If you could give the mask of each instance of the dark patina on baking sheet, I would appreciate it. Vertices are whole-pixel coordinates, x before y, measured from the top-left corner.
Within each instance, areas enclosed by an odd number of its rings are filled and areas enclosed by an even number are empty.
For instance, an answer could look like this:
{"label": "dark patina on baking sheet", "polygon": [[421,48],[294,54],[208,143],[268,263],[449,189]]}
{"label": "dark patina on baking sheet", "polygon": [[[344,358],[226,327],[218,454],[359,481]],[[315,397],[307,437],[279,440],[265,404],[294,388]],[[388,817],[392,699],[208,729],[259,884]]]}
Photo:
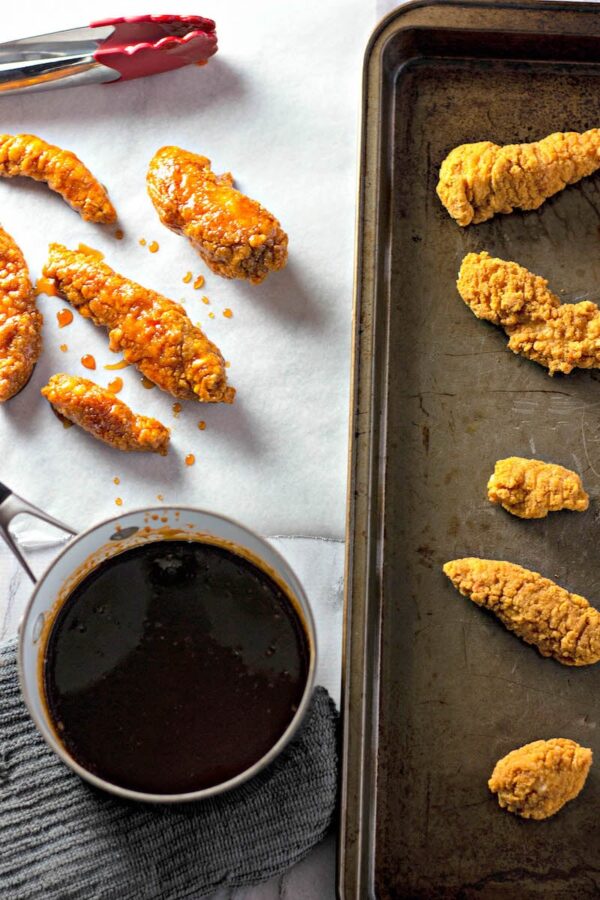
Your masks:
{"label": "dark patina on baking sheet", "polygon": [[[359,226],[346,635],[344,764],[340,893],[344,898],[583,898],[600,896],[600,666],[572,670],[544,658],[455,591],[440,570],[445,560],[470,555],[511,560],[540,572],[600,605],[600,371],[550,378],[545,369],[508,352],[504,332],[475,318],[456,292],[456,275],[465,252],[482,250],[518,262],[547,279],[562,300],[600,299],[600,173],[572,186],[535,211],[497,217],[488,223],[461,230],[441,206],[435,192],[440,161],[457,144],[486,139],[502,144],[533,140],[554,132],[600,126],[600,10],[591,4],[417,4],[390,17],[373,37],[366,58]],[[582,796],[547,822],[529,822],[502,812],[486,784],[497,758],[526,742],[560,735],[594,748],[596,762]],[[580,472],[593,500],[586,514],[559,513],[541,521],[524,522],[487,503],[486,483],[496,460],[513,454],[558,462]]]}

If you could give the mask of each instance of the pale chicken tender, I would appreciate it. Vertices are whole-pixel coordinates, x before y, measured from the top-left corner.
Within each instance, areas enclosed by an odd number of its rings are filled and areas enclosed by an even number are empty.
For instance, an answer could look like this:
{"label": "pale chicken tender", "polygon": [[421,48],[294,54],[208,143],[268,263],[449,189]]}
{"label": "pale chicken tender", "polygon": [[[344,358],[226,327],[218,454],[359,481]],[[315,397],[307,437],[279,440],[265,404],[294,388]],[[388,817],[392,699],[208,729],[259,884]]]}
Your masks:
{"label": "pale chicken tender", "polygon": [[559,465],[532,459],[517,457],[510,457],[496,462],[494,472],[487,485],[488,499],[493,503],[500,504],[507,512],[524,519],[537,519],[546,517],[549,512],[562,510],[585,511],[589,505],[589,497],[582,485],[580,477],[574,472]]}
{"label": "pale chicken tender", "polygon": [[476,316],[503,328],[509,337],[509,349],[547,368],[551,376],[557,372],[568,374],[575,368],[600,368],[600,309],[590,301],[563,304],[548,288],[548,282],[514,262],[493,258],[486,252],[468,254],[463,260],[458,276],[457,287],[462,298]]}
{"label": "pale chicken tender", "polygon": [[116,220],[116,212],[108,197],[107,191],[74,153],[51,144],[34,135],[29,134],[5,135],[0,135],[0,177],[26,176],[47,183],[50,189],[60,194],[67,203],[87,221],[110,224]]}
{"label": "pale chicken tender", "polygon": [[484,222],[498,213],[509,214],[516,208],[527,210],[537,209],[545,200],[600,168],[600,129],[592,129],[584,133],[570,132],[552,134],[537,142],[502,146],[486,141],[461,145],[453,149],[442,163],[437,191],[439,198],[451,216],[462,226]]}
{"label": "pale chicken tender", "polygon": [[0,228],[0,402],[5,402],[17,394],[27,383],[41,352],[42,344],[41,334],[43,319],[36,305],[36,297],[31,283],[27,266],[22,253],[10,235]]}
{"label": "pale chicken tender", "polygon": [[494,613],[507,628],[526,642],[536,647],[543,656],[553,658],[564,665],[583,666],[597,663],[600,659],[600,612],[591,606],[584,597],[572,593],[539,574],[507,561],[473,558],[464,558],[446,562],[443,571],[462,595]]}
{"label": "pale chicken tender", "polygon": [[156,419],[136,414],[112,393],[87,379],[62,373],[52,376],[41,392],[59,414],[110,446],[122,451],[154,452],[164,456],[168,451],[170,431]]}
{"label": "pale chicken tender", "polygon": [[286,265],[288,238],[277,219],[256,201],[248,197],[233,187],[233,179],[230,173],[218,176],[212,173],[210,159],[174,146],[167,146],[160,149],[151,160],[147,175],[148,192],[162,223],[171,230],[186,236],[212,271],[224,277],[246,279],[255,284],[262,282],[270,272],[281,269]]}
{"label": "pale chicken tender", "polygon": [[547,740],[537,740],[512,751],[498,761],[488,782],[489,790],[497,795],[499,806],[526,819],[543,820],[557,813],[564,805],[577,797],[583,788],[593,761],[592,751],[569,739],[558,738]]}

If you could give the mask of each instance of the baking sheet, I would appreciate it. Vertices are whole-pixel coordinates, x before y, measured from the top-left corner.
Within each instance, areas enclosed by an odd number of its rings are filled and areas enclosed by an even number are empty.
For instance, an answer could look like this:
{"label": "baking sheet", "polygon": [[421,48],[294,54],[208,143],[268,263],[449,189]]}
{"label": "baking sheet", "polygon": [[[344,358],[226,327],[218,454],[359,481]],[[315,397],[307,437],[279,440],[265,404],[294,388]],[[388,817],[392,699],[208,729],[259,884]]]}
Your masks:
{"label": "baking sheet", "polygon": [[[379,107],[366,90],[362,214],[359,230],[359,315],[347,637],[345,818],[341,880],[344,897],[416,898],[595,897],[600,893],[599,776],[594,768],[582,796],[545,823],[530,823],[501,811],[485,785],[496,761],[508,751],[537,738],[570,737],[599,753],[600,668],[569,669],[541,656],[456,592],[440,570],[446,560],[470,555],[511,560],[540,572],[600,605],[597,535],[600,516],[600,375],[585,371],[551,380],[544,369],[507,351],[504,332],[476,319],[455,291],[456,276],[463,256],[473,249],[516,261],[546,278],[563,300],[600,299],[600,179],[593,176],[550,200],[537,212],[504,216],[463,231],[451,220],[434,194],[441,161],[453,146],[487,138],[500,144],[532,140],[554,131],[597,127],[600,111],[600,66],[588,63],[593,41],[600,60],[599,20],[577,4],[567,23],[544,4],[442,6],[413,7],[388,28]],[[514,454],[558,462],[580,472],[593,500],[586,514],[558,513],[542,521],[523,522],[486,502],[486,483],[496,460]],[[573,63],[551,61],[561,48],[580,47]],[[559,33],[568,26],[588,39],[544,37],[544,31]],[[405,35],[412,14],[418,16],[423,32]],[[462,22],[479,33],[458,32]]]}

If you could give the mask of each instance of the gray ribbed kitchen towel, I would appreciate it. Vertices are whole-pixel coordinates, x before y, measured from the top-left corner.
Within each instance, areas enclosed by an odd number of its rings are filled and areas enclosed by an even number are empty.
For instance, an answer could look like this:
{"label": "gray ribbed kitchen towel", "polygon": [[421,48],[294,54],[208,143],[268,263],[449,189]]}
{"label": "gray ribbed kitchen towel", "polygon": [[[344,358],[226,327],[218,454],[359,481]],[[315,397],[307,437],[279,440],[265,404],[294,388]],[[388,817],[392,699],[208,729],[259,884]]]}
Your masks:
{"label": "gray ribbed kitchen towel", "polygon": [[201,897],[224,886],[247,885],[269,879],[302,858],[325,834],[333,818],[336,801],[337,763],[336,710],[325,689],[318,687],[300,734],[268,769],[238,789],[205,801],[173,807],[125,802],[90,787],[64,765],[40,738],[19,695],[14,641],[0,647],[0,897],[4,900],[171,900]]}

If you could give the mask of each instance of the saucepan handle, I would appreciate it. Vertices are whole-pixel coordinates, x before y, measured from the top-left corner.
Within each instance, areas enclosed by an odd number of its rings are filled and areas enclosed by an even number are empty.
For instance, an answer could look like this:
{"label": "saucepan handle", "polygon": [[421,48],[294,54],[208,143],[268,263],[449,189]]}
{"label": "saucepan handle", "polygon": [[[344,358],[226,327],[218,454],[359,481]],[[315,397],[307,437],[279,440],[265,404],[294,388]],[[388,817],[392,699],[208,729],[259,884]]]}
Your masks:
{"label": "saucepan handle", "polygon": [[7,486],[0,482],[0,533],[15,556],[18,559],[34,584],[37,580],[20,548],[10,532],[9,527],[12,520],[19,514],[27,514],[46,522],[58,528],[71,535],[78,533],[72,528],[49,515],[12,492]]}

